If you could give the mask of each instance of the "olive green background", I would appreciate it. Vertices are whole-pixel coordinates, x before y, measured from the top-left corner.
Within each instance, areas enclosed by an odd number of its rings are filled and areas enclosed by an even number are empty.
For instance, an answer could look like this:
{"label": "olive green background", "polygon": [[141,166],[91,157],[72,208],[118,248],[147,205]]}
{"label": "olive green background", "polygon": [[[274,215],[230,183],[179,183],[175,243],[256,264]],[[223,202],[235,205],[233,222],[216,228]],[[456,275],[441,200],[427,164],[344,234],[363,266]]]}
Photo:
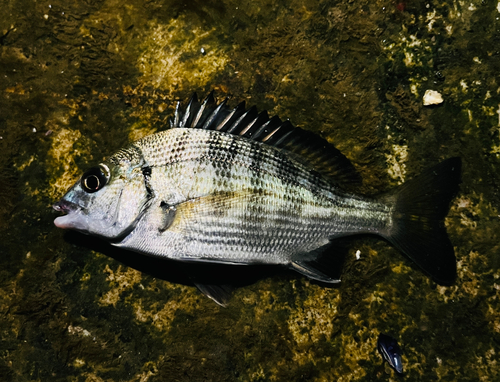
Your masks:
{"label": "olive green background", "polygon": [[[0,381],[494,381],[500,374],[499,168],[500,150],[500,5],[494,1],[462,0],[424,1],[241,1],[59,1],[0,0],[0,341]],[[213,89],[219,98],[231,96],[233,106],[243,100],[328,139],[352,161],[365,181],[359,192],[374,195],[388,190],[444,159],[455,155],[464,158],[463,183],[446,221],[458,262],[458,281],[451,287],[438,287],[390,245],[371,236],[349,240],[349,251],[340,287],[327,289],[291,272],[269,272],[258,276],[256,281],[236,290],[228,308],[218,307],[180,276],[175,264],[150,260],[114,249],[93,238],[56,229],[52,207],[84,170],[131,141],[164,128],[178,100],[186,101],[195,90],[202,97]],[[403,348],[405,374],[400,378],[383,362],[375,347],[379,332],[392,333]],[[424,108],[421,97],[428,88],[441,92],[443,104]]]}

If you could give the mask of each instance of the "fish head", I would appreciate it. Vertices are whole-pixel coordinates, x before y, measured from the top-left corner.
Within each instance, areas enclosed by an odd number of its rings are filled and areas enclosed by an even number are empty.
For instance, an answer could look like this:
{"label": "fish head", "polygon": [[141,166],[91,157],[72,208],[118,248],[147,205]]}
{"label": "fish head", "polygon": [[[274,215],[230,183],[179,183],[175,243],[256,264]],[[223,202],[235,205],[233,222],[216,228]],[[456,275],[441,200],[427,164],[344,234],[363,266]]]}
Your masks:
{"label": "fish head", "polygon": [[119,241],[133,231],[136,225],[146,210],[152,197],[152,193],[147,184],[147,173],[144,169],[144,164],[137,160],[121,159],[122,160],[107,161],[89,169],[81,177],[59,201],[52,206],[55,210],[65,214],[56,218],[54,224],[59,228],[76,230],[83,233],[101,237],[111,241]]}

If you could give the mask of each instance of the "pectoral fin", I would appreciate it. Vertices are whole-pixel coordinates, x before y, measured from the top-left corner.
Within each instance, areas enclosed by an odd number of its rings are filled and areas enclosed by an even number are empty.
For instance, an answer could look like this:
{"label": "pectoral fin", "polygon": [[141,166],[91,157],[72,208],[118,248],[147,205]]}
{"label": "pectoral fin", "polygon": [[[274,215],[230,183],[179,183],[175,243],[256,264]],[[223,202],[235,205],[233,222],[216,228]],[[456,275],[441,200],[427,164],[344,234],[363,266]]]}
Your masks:
{"label": "pectoral fin", "polygon": [[169,230],[186,234],[194,232],[201,227],[220,225],[226,218],[241,214],[241,211],[247,211],[249,203],[256,203],[256,199],[265,197],[265,195],[254,193],[252,189],[233,192],[215,192],[209,195],[197,197],[178,204],[165,209],[166,214],[164,227]]}
{"label": "pectoral fin", "polygon": [[160,207],[162,211],[162,215],[160,224],[158,228],[160,232],[163,232],[167,230],[172,224],[175,218],[176,214],[176,207],[174,206],[169,205],[165,202],[161,202]]}

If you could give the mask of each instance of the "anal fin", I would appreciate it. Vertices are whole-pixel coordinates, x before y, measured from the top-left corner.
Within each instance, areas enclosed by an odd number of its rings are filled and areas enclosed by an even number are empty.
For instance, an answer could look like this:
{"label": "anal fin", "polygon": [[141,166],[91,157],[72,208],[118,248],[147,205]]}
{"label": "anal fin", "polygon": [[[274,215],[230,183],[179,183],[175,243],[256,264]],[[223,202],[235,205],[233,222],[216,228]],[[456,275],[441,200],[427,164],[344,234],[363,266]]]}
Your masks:
{"label": "anal fin", "polygon": [[340,282],[340,277],[339,279],[335,279],[328,276],[320,270],[315,263],[315,261],[306,261],[296,260],[291,263],[292,268],[296,271],[306,276],[311,279],[326,283],[330,283],[332,284]]}
{"label": "anal fin", "polygon": [[331,243],[329,243],[313,251],[306,254],[302,257],[294,260],[290,263],[290,267],[297,272],[302,274],[311,279],[324,283],[335,284],[340,282],[343,264],[346,256],[347,250],[341,246],[336,246]]}

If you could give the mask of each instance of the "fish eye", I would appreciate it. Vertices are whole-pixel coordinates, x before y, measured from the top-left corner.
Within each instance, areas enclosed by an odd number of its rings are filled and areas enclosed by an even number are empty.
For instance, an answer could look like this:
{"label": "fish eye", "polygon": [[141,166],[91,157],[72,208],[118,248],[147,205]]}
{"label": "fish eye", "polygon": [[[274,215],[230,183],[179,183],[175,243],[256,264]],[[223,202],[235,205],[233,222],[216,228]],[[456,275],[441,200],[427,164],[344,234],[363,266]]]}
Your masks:
{"label": "fish eye", "polygon": [[81,179],[81,185],[84,191],[88,193],[93,193],[99,190],[106,185],[108,178],[105,174],[100,166],[97,166],[92,168],[85,172]]}

